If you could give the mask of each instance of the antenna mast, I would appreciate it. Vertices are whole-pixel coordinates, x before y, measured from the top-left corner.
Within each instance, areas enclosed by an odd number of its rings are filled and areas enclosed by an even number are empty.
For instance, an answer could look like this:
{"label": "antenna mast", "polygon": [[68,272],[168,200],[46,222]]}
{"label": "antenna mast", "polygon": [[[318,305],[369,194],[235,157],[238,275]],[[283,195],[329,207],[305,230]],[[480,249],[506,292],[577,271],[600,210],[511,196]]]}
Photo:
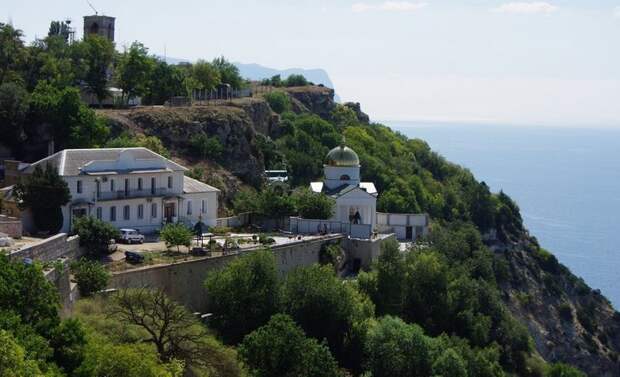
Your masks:
{"label": "antenna mast", "polygon": [[95,13],[95,15],[98,15],[98,11],[95,8],[90,2],[91,1],[86,0],[86,1],[90,7]]}

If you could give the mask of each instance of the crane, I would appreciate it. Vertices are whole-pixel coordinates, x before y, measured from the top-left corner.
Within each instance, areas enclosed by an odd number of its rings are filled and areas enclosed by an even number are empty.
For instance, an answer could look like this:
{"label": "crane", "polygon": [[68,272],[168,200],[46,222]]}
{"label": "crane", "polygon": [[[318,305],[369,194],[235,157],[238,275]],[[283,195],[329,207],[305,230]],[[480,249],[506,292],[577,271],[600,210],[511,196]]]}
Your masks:
{"label": "crane", "polygon": [[95,13],[95,15],[98,15],[98,11],[95,8],[91,3],[90,1],[86,0],[86,1],[90,7]]}

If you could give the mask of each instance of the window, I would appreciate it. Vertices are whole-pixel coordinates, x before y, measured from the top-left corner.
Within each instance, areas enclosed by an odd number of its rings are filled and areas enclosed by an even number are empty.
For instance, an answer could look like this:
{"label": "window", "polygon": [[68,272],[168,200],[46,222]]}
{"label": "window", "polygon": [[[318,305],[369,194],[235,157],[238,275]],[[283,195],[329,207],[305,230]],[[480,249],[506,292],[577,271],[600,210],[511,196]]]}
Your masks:
{"label": "window", "polygon": [[114,179],[111,179],[110,182],[110,191],[113,192],[115,191],[115,183]]}
{"label": "window", "polygon": [[151,216],[152,218],[156,218],[157,216],[157,205],[156,203],[152,203],[151,206]]}
{"label": "window", "polygon": [[110,221],[116,221],[116,208],[117,207],[114,206],[110,207]]}
{"label": "window", "polygon": [[169,189],[171,189],[173,185],[173,178],[172,176],[168,176],[167,181],[167,185]]}
{"label": "window", "polygon": [[187,206],[187,215],[191,215],[192,213],[192,202],[189,200],[188,199]]}
{"label": "window", "polygon": [[350,176],[345,174],[346,175],[342,175],[340,178],[340,180],[346,181],[344,180],[349,180],[351,179]]}
{"label": "window", "polygon": [[143,219],[144,215],[144,206],[143,204],[139,204],[138,207],[138,219]]}
{"label": "window", "polygon": [[156,182],[155,177],[151,177],[151,194],[154,195],[155,195],[156,189]]}
{"label": "window", "polygon": [[124,182],[124,187],[125,195],[128,196],[129,194],[129,179],[125,179]]}
{"label": "window", "polygon": [[100,198],[101,188],[101,184],[99,180],[97,178],[96,183],[96,198],[98,199]]}
{"label": "window", "polygon": [[202,200],[201,201],[201,213],[206,213],[206,204],[204,199]]}
{"label": "window", "polygon": [[102,207],[97,207],[96,210],[96,217],[98,220],[102,220]]}
{"label": "window", "polygon": [[126,220],[130,220],[130,207],[129,205],[125,205],[123,208],[123,219]]}
{"label": "window", "polygon": [[83,181],[79,180],[77,182],[77,193],[82,193],[83,189],[82,191],[82,182]]}
{"label": "window", "polygon": [[141,191],[143,190],[143,182],[142,178],[138,178],[138,190]]}

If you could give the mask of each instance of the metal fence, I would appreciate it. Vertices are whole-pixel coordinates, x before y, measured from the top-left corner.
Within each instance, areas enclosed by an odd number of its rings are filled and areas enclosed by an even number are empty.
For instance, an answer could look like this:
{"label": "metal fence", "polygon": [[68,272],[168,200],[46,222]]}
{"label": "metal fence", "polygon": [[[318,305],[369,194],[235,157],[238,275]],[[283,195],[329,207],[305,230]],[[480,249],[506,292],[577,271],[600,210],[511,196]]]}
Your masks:
{"label": "metal fence", "polygon": [[310,219],[305,219],[297,217],[291,217],[290,219],[289,230],[295,234],[319,234],[340,233],[348,235],[354,238],[367,239],[371,238],[372,234],[372,225],[368,224],[354,224],[330,220]]}

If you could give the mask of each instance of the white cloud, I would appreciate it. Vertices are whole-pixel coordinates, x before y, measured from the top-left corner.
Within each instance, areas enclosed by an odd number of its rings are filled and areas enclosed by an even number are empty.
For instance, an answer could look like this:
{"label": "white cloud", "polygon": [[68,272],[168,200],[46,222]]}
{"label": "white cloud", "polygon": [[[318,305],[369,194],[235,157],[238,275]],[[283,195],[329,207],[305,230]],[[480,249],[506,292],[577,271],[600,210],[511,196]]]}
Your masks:
{"label": "white cloud", "polygon": [[515,13],[524,14],[547,13],[552,13],[558,10],[558,7],[547,2],[511,2],[502,5],[494,9],[494,11],[502,13]]}
{"label": "white cloud", "polygon": [[614,15],[616,18],[620,18],[620,6],[617,6],[614,10]]}
{"label": "white cloud", "polygon": [[380,11],[405,12],[409,12],[418,10],[427,6],[427,3],[417,3],[405,1],[385,1],[385,2],[376,4],[362,3],[356,3],[352,5],[352,10],[355,12]]}

